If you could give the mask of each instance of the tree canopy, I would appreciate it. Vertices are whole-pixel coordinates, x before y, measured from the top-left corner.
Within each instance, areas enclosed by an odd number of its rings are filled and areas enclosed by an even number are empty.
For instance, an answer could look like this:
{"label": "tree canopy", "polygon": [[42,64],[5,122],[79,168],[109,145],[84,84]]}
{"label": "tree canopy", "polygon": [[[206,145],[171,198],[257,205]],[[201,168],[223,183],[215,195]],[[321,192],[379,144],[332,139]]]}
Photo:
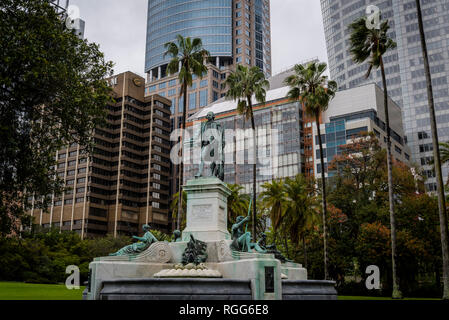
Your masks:
{"label": "tree canopy", "polygon": [[46,208],[51,200],[51,194],[62,192],[61,182],[55,174],[55,155],[58,150],[72,143],[78,143],[82,150],[90,151],[93,129],[98,125],[104,124],[105,106],[110,100],[110,90],[104,78],[112,74],[112,62],[107,62],[98,45],[79,38],[72,30],[66,29],[65,24],[47,0],[3,0],[0,5],[0,85],[0,233],[7,233],[18,224],[18,219],[24,218],[24,212],[29,206],[27,199],[34,195],[36,200],[35,207]]}

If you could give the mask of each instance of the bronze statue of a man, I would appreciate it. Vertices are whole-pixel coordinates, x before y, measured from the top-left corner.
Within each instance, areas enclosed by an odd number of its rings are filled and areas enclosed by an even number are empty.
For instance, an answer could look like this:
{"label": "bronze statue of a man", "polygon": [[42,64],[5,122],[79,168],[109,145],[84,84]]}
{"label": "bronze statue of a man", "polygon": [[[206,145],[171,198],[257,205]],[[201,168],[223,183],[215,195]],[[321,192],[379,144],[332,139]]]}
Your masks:
{"label": "bronze statue of a man", "polygon": [[206,176],[214,176],[224,181],[224,151],[225,143],[224,130],[221,124],[215,121],[215,115],[213,112],[209,112],[206,117],[207,121],[202,123],[199,135],[199,139],[201,147],[201,160],[198,172],[195,177],[203,177],[204,164],[206,161],[210,162],[209,171]]}
{"label": "bronze statue of a man", "polygon": [[250,220],[250,216],[245,217],[241,216],[237,216],[236,223],[232,225],[231,233],[233,241],[230,246],[232,250],[251,253],[253,249],[254,251],[261,253],[266,253],[266,250],[259,245],[259,243],[255,243],[251,242],[252,237],[250,232],[243,231],[244,225]]}

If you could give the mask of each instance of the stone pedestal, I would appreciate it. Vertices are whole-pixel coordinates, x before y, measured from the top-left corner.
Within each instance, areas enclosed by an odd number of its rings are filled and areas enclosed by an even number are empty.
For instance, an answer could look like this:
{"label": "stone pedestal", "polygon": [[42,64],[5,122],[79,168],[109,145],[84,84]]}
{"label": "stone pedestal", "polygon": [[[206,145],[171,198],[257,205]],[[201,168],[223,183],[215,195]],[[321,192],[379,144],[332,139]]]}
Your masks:
{"label": "stone pedestal", "polygon": [[187,224],[182,234],[182,241],[189,241],[191,233],[196,239],[207,242],[212,241],[229,240],[231,237],[227,229],[227,197],[232,193],[224,182],[215,177],[200,178],[189,180],[183,189],[187,194]]}

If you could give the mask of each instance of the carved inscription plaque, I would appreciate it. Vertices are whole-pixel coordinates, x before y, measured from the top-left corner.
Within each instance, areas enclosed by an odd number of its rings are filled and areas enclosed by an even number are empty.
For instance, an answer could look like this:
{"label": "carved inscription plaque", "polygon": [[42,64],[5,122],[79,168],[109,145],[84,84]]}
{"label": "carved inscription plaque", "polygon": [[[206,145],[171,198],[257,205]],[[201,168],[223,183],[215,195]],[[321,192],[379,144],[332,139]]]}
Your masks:
{"label": "carved inscription plaque", "polygon": [[212,205],[193,205],[192,208],[191,223],[196,226],[205,226],[209,225],[213,222],[213,218]]}

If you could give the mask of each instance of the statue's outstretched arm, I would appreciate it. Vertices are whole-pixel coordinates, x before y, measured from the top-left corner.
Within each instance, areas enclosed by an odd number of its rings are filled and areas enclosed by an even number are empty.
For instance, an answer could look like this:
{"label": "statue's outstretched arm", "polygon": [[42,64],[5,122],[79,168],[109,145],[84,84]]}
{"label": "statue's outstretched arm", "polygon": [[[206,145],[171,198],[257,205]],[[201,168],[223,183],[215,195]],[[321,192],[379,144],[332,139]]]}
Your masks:
{"label": "statue's outstretched arm", "polygon": [[146,242],[148,240],[146,238],[135,236],[133,236],[133,238],[138,240]]}

